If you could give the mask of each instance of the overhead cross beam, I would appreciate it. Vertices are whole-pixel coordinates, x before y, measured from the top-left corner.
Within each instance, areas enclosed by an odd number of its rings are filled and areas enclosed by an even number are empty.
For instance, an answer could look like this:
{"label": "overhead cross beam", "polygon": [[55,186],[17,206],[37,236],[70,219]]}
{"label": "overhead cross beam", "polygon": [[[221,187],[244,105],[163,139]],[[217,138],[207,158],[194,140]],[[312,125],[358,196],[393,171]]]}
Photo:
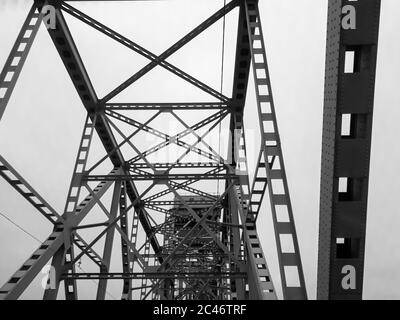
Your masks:
{"label": "overhead cross beam", "polygon": [[[160,60],[156,55],[118,33],[109,28],[75,8],[65,3],[60,5],[64,11],[92,27],[123,45],[129,48],[155,63],[158,64],[179,77],[183,79],[221,101],[227,102],[230,100],[220,93],[213,89],[176,67],[164,60]],[[106,97],[102,100],[109,101],[111,98]]]}
{"label": "overhead cross beam", "polygon": [[169,57],[204,31],[216,22],[235,8],[238,4],[239,0],[232,0],[225,6],[210,17],[190,32],[184,37],[162,53],[161,55],[156,58],[150,63],[144,67],[104,97],[101,101],[105,103],[109,101],[125,89],[138,80],[158,65],[165,61]]}

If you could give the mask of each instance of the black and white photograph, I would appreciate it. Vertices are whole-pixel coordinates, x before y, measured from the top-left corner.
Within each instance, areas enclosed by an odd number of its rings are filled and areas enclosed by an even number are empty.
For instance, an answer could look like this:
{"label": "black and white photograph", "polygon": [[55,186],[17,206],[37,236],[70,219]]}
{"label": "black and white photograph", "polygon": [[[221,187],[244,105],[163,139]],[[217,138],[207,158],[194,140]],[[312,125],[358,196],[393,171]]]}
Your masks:
{"label": "black and white photograph", "polygon": [[32,300],[86,300],[95,309],[99,299],[135,306],[145,319],[262,318],[272,300],[400,300],[400,150],[400,0],[0,0],[0,300],[22,300],[13,306]]}

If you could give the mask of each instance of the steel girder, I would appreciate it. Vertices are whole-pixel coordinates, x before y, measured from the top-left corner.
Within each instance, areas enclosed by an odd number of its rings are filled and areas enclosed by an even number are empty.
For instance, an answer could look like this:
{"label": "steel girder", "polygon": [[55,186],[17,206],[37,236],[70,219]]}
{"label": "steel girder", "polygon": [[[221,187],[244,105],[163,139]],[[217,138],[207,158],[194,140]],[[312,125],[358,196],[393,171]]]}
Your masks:
{"label": "steel girder", "polygon": [[[255,1],[246,1],[246,11],[248,35],[250,42],[250,52],[252,56],[252,62],[257,101],[257,105],[261,138],[261,150],[263,161],[258,162],[250,199],[251,213],[254,217],[249,218],[256,220],[261,206],[264,193],[267,185],[268,190],[275,233],[284,298],[289,299],[307,299],[306,289],[295,225],[282,151],[270,78],[260,14]],[[293,250],[283,248],[283,238],[289,241]],[[280,219],[278,212],[285,214],[286,219]],[[255,200],[256,195],[261,196],[259,201]],[[262,183],[261,189],[256,183]],[[266,174],[259,174],[264,169]],[[289,276],[293,279],[288,280]]]}
{"label": "steel girder", "polygon": [[[54,230],[38,249],[32,254],[15,274],[0,289],[0,299],[17,299],[30,283],[46,264],[64,244],[66,238],[68,239],[70,235],[70,231],[65,228],[63,224],[55,227]],[[90,211],[96,203],[96,199],[92,196],[88,196],[78,205],[79,214],[71,221],[71,225],[78,225]],[[102,196],[112,184],[112,182],[101,182],[95,190],[95,192],[98,197]],[[119,170],[114,170],[109,174],[115,174]]]}
{"label": "steel girder", "polygon": [[[52,264],[56,271],[56,289],[46,289],[44,298],[56,299],[60,281],[64,280],[67,299],[77,299],[76,279],[100,278],[97,299],[105,299],[107,279],[124,279],[122,299],[132,299],[133,279],[142,279],[140,296],[164,299],[200,298],[241,299],[276,299],[276,294],[258,236],[256,225],[257,214],[261,209],[253,210],[252,196],[257,192],[250,188],[247,166],[243,117],[251,60],[255,74],[256,91],[261,129],[264,121],[273,121],[275,128],[274,135],[262,131],[263,144],[260,153],[272,167],[276,159],[280,165],[280,170],[259,163],[257,167],[264,167],[267,173],[263,190],[269,189],[277,242],[284,297],[288,299],[305,299],[306,295],[300,257],[275,116],[257,1],[247,0],[232,0],[159,56],[154,54],[62,1],[52,0],[35,0],[35,4],[28,17],[9,59],[21,54],[18,50],[20,43],[28,43],[26,52],[22,53],[23,63],[39,26],[37,24],[29,39],[22,37],[33,16],[40,19],[41,8],[48,3],[56,8],[56,28],[47,30],[88,113],[64,213],[56,222],[54,231],[50,237],[0,290],[0,297],[7,299],[16,298],[20,295],[49,259],[53,257]],[[233,94],[232,99],[227,97],[167,62],[166,59],[236,7],[240,7]],[[63,15],[64,11],[150,60],[149,64],[101,99],[97,97]],[[221,101],[217,103],[109,103],[111,99],[153,69],[157,64]],[[228,160],[234,158],[232,163],[228,163],[203,139],[230,113],[230,130],[235,138],[229,141]],[[149,126],[150,122],[165,111],[186,128],[181,133],[171,136]],[[123,275],[108,273],[114,230],[120,232],[123,270]],[[151,163],[146,157],[173,144],[186,150],[175,162]],[[106,156],[90,169],[85,169],[91,138],[95,131],[106,150]],[[130,140],[140,131],[166,140],[145,152],[140,152]],[[175,112],[180,110],[216,110],[215,114],[189,127]],[[10,94],[23,64],[11,67],[8,60],[0,79],[0,85],[11,88]],[[204,180],[222,180],[226,183],[223,194],[216,196],[201,188],[188,186]],[[83,226],[79,225],[96,203],[108,217],[107,222]],[[76,273],[75,263],[85,254],[100,268],[100,274]],[[157,114],[145,123],[141,123],[117,112],[158,110]],[[99,226],[106,228],[89,244],[76,232]],[[289,288],[285,279],[285,266],[296,267],[300,285]],[[282,253],[279,243],[281,234],[291,234],[296,252]],[[276,220],[275,205],[286,205],[289,212],[289,222],[284,225]],[[110,174],[91,174],[94,168],[109,158],[115,168]],[[114,183],[112,207],[109,213],[99,199]],[[194,153],[207,158],[208,162],[184,164],[181,160],[190,153]],[[137,130],[127,137],[111,119],[132,125]],[[275,195],[271,186],[274,180],[282,180],[285,187],[285,195]],[[92,247],[103,235],[107,235],[103,256],[96,253]],[[127,161],[120,150],[123,145],[129,145],[139,155]],[[177,212],[160,207],[166,205],[185,208],[187,214],[182,223]],[[149,209],[155,212],[164,213],[167,219],[158,225],[149,213]],[[141,247],[137,247],[139,221],[146,235],[146,241]],[[177,191],[184,190],[203,200],[186,201]],[[142,180],[149,180],[153,183],[143,192],[139,192],[136,183]],[[133,208],[134,212],[130,238],[128,234],[128,211]],[[89,190],[89,195],[78,205],[81,187]],[[3,80],[10,70],[16,72],[11,84]],[[166,189],[153,194],[149,193],[155,185],[165,185]],[[268,86],[270,95],[259,94],[259,85]],[[267,77],[259,80],[255,72],[262,67]],[[182,139],[189,135],[196,136],[196,143],[187,143]],[[271,102],[271,110],[266,114],[262,109],[262,103]],[[134,271],[135,261],[144,270],[140,277]],[[102,181],[93,191],[88,184],[92,181]],[[118,145],[112,129],[124,138]],[[164,235],[164,246],[159,244],[156,234]],[[189,170],[212,168],[204,173],[194,173]],[[0,112],[4,112],[9,95],[5,102],[0,101]],[[174,202],[160,198],[169,194],[175,197]],[[206,133],[199,134],[195,131],[210,125]],[[221,266],[216,276],[214,270],[216,260]],[[193,248],[200,244],[204,253],[200,254]],[[170,173],[173,169],[188,170],[183,173]],[[31,194],[40,199],[32,190],[26,197],[29,202]],[[256,62],[258,54],[263,55],[263,62]],[[75,256],[74,247],[79,248],[81,252]],[[52,212],[51,221],[59,216]],[[271,141],[277,142],[274,147],[267,144]],[[261,40],[261,49],[254,45]],[[275,159],[270,163],[268,158],[272,155]],[[207,151],[197,146],[201,144]],[[178,278],[182,272],[186,276]],[[129,197],[130,205],[125,202]],[[25,181],[19,176],[18,181]]]}
{"label": "steel girder", "polygon": [[[345,0],[329,0],[328,16],[324,115],[322,143],[322,157],[320,203],[319,242],[317,299],[362,299],[368,190],[374,96],[380,11],[380,0],[349,1]],[[350,22],[356,24],[354,29],[342,25],[342,20],[348,13],[353,14]],[[343,21],[344,25],[350,21]]]}
{"label": "steel girder", "polygon": [[[55,46],[81,99],[84,106],[93,119],[94,114],[103,108],[98,99],[96,94],[72,37],[59,6],[59,1],[48,1],[56,7],[56,29],[47,29]],[[98,114],[95,129],[107,152],[108,156],[115,167],[120,167],[124,165],[125,161],[118,147],[109,125],[103,114]],[[139,218],[146,232],[150,233],[150,222],[144,209],[138,209]],[[128,196],[132,202],[137,199],[138,195],[134,182],[130,181],[126,187]],[[160,251],[158,243],[156,239],[152,239],[152,245],[156,253]]]}
{"label": "steel girder", "polygon": [[1,120],[18,78],[22,69],[39,28],[43,18],[43,14],[37,9],[37,5],[33,4],[22,27],[20,32],[2,71],[0,74],[0,120]]}
{"label": "steel girder", "polygon": [[167,279],[171,278],[178,279],[185,279],[189,278],[202,279],[227,278],[231,279],[240,278],[246,278],[248,273],[244,272],[217,273],[209,272],[197,272],[192,274],[190,273],[183,273],[179,274],[172,272],[156,273],[158,272],[138,273],[131,273],[109,273],[105,274],[99,273],[77,273],[69,275],[66,273],[65,278],[77,279],[81,280],[100,279],[116,280],[127,279]]}

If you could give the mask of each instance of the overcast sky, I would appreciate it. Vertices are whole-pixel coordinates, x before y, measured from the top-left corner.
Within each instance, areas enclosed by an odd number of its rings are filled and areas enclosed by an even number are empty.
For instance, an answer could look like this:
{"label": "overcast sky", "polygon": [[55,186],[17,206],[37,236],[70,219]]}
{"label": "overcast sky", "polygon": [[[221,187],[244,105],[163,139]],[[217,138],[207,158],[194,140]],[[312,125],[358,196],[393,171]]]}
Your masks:
{"label": "overcast sky", "polygon": [[[326,32],[327,0],[261,0],[260,6],[278,120],[309,297],[314,300],[316,294],[316,282],[321,145]],[[0,125],[0,152],[59,212],[63,210],[85,115],[84,109],[46,30],[42,26]],[[400,154],[398,147],[400,136],[400,98],[398,94],[400,82],[400,44],[398,40],[400,27],[400,4],[398,0],[382,0],[382,8],[369,194],[364,294],[365,299],[399,299],[400,267],[399,237],[400,213],[397,204],[400,188],[399,170]],[[224,0],[209,0],[197,1],[171,0],[145,3],[77,3],[73,5],[157,54],[162,52],[222,6]],[[102,97],[147,63],[147,61],[65,14],[98,96]],[[170,58],[170,62],[218,90],[220,82],[222,24],[218,23]],[[118,96],[118,101],[203,101],[205,95],[162,69],[158,68]],[[0,216],[0,283],[4,283],[37,247],[38,243]],[[51,226],[4,181],[0,179],[0,210],[38,238],[44,240],[51,231]],[[0,0],[0,67],[4,64],[29,9],[31,1]],[[276,287],[279,288],[278,269],[269,204],[265,203],[258,222],[258,229]],[[227,17],[224,92],[228,96],[231,92],[236,32],[237,10]],[[257,143],[258,128],[254,126],[254,89],[250,84],[245,125]],[[22,297],[36,299],[42,296],[39,276]],[[80,292],[80,297],[91,298],[96,284],[88,282]],[[116,297],[120,297],[120,286],[110,283],[109,292]],[[248,154],[250,164],[254,163],[255,154]],[[102,157],[100,146],[96,150]]]}

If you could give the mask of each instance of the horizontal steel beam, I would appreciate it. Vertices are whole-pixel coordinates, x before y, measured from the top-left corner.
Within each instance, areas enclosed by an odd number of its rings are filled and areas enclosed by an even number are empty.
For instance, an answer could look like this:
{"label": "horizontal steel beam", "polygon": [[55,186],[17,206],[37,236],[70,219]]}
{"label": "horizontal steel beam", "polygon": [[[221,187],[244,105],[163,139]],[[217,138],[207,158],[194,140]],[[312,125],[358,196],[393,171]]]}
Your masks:
{"label": "horizontal steel beam", "polygon": [[219,180],[234,179],[238,179],[238,176],[234,174],[215,174],[211,175],[201,174],[166,174],[168,175],[160,174],[150,174],[146,175],[132,174],[123,174],[119,175],[116,175],[112,177],[108,175],[95,175],[83,176],[83,181],[114,181],[121,180],[130,181],[149,180],[156,181],[160,184],[166,183],[170,180],[189,180],[193,179],[202,180]]}
{"label": "horizontal steel beam", "polygon": [[174,110],[211,110],[228,109],[228,105],[223,103],[108,103],[104,106],[106,110],[125,110],[123,111],[132,110],[159,110],[167,112]]}
{"label": "horizontal steel beam", "polygon": [[247,278],[247,273],[243,272],[229,272],[225,273],[205,272],[179,273],[175,272],[146,272],[142,273],[86,273],[64,274],[61,279],[72,279],[81,280],[102,279],[114,280],[129,279],[184,279],[188,280],[195,279],[216,279],[227,278],[232,279],[243,278],[243,279]]}
{"label": "horizontal steel beam", "polygon": [[198,163],[134,163],[130,164],[128,168],[135,168],[133,169],[139,168],[143,169],[162,168],[169,169],[167,168],[173,167],[174,169],[187,168],[214,168],[223,170],[227,167],[218,163],[208,162],[200,162]]}
{"label": "horizontal steel beam", "polygon": [[[178,201],[150,201],[149,203],[150,205],[163,206],[174,206],[179,205],[182,203]],[[215,201],[209,201],[211,200],[203,201],[197,201],[193,200],[195,201],[186,201],[187,204],[192,206],[207,205],[213,205]]]}

